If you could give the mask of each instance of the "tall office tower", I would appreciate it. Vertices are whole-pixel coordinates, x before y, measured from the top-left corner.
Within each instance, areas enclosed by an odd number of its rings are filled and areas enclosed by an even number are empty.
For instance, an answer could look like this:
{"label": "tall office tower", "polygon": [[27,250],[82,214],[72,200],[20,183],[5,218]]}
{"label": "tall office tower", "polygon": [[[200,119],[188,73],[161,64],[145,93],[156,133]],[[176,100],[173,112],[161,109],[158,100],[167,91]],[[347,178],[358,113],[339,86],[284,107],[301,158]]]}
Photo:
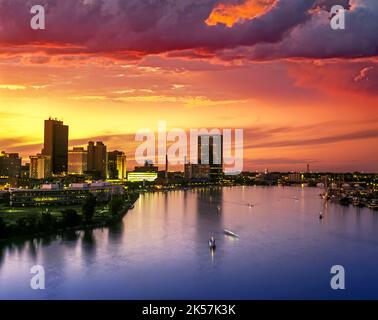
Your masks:
{"label": "tall office tower", "polygon": [[[108,171],[107,173],[108,179],[126,179],[126,172],[124,172],[126,169],[126,158],[125,153],[121,151],[116,150],[107,153],[108,159]],[[124,165],[123,167],[122,160],[124,156]],[[123,177],[125,178],[120,178]]]}
{"label": "tall office tower", "polygon": [[26,178],[26,179],[30,177],[30,163],[26,163],[26,164],[21,166],[21,178]]}
{"label": "tall office tower", "polygon": [[30,178],[37,179],[42,179],[47,178],[51,176],[51,157],[45,155],[39,154],[35,155],[37,156],[30,156]]}
{"label": "tall office tower", "polygon": [[187,179],[192,179],[193,175],[193,165],[190,163],[185,163],[184,166],[184,178]]}
{"label": "tall office tower", "polygon": [[84,174],[85,171],[87,171],[87,151],[82,147],[74,147],[73,149],[68,151],[68,173],[73,174]]}
{"label": "tall office tower", "polygon": [[117,155],[117,165],[118,175],[118,179],[123,180],[127,179],[127,162],[126,164],[127,159],[125,154],[121,154],[123,155]]}
{"label": "tall office tower", "polygon": [[[165,170],[164,175],[165,183],[168,183],[168,179],[169,175],[168,176],[169,167],[169,163],[168,154],[166,154],[165,163]],[[185,161],[186,163],[186,160]]]}
{"label": "tall office tower", "polygon": [[89,141],[91,142],[88,142],[87,151],[87,171],[93,171],[94,169],[95,164],[94,163],[95,145],[93,141]]}
{"label": "tall office tower", "polygon": [[3,150],[0,154],[0,177],[6,177],[13,178],[20,177],[21,175],[21,161],[22,159],[20,158],[18,153],[5,153]]}
{"label": "tall office tower", "polygon": [[63,122],[56,119],[50,118],[44,122],[44,146],[42,154],[50,157],[51,161],[51,170],[53,174],[61,174],[67,172],[68,166],[68,126],[63,124]]}
{"label": "tall office tower", "polygon": [[30,161],[29,176],[29,177],[33,179],[37,179],[38,173],[38,157],[36,156],[31,156],[29,157]]}
{"label": "tall office tower", "polygon": [[215,182],[219,182],[223,176],[223,136],[219,134],[212,135],[202,135],[198,136],[198,164],[210,165],[210,179]]}
{"label": "tall office tower", "polygon": [[106,147],[103,143],[98,141],[95,146],[94,142],[90,141],[87,148],[88,152],[87,165],[87,172],[94,175],[96,178],[106,179],[107,175],[107,154]]}

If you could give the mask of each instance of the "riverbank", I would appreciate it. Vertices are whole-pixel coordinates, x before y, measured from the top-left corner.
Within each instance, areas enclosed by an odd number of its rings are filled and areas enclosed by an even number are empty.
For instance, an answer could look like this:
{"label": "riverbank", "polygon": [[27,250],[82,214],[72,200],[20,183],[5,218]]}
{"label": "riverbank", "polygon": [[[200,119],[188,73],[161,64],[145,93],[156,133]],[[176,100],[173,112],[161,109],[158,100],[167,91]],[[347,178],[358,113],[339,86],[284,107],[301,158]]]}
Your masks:
{"label": "riverbank", "polygon": [[329,189],[319,195],[326,201],[330,201],[334,203],[337,203],[343,206],[347,206],[352,205],[359,208],[366,207],[374,211],[378,211],[378,192],[371,192],[356,190],[331,189]]}
{"label": "riverbank", "polygon": [[27,238],[47,235],[52,234],[60,234],[68,231],[87,230],[98,228],[107,227],[117,223],[127,214],[128,210],[132,208],[139,196],[139,193],[132,193],[123,198],[117,198],[113,199],[107,204],[94,205],[92,215],[88,215],[87,209],[83,206],[79,206],[38,208],[34,207],[18,209],[7,208],[0,209],[0,241],[4,241],[17,238]]}

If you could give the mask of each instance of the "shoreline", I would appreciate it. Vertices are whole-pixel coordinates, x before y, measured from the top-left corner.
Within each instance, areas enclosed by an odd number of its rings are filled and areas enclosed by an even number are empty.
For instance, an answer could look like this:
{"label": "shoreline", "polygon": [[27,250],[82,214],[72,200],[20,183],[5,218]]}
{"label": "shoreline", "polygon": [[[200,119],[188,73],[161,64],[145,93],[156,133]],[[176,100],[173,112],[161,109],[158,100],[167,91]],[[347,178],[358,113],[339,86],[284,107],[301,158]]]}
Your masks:
{"label": "shoreline", "polygon": [[122,220],[133,206],[140,196],[138,192],[131,197],[130,201],[126,201],[122,208],[119,212],[119,214],[116,218],[112,218],[109,216],[102,216],[103,221],[98,221],[91,223],[86,223],[81,222],[80,224],[73,226],[45,231],[27,233],[22,235],[18,235],[12,236],[5,238],[0,238],[0,244],[8,241],[17,240],[30,240],[37,237],[41,237],[51,235],[59,235],[63,234],[67,232],[78,231],[94,230],[100,228],[109,227],[118,223],[122,221]]}
{"label": "shoreline", "polygon": [[[246,187],[261,187],[265,188],[269,187],[296,188],[307,188],[324,190],[324,188],[299,184],[285,185],[245,185],[241,184],[233,185],[223,185],[209,184],[207,185],[196,185],[184,186],[164,187],[160,189],[147,188],[143,190],[138,190],[132,195],[131,199],[124,204],[120,216],[115,218],[108,216],[97,217],[98,221],[90,223],[81,223],[75,226],[55,229],[51,230],[33,233],[29,233],[22,235],[18,235],[5,238],[0,238],[0,243],[15,239],[28,239],[40,236],[53,235],[59,235],[66,232],[92,230],[99,228],[109,227],[121,221],[124,216],[125,216],[135,203],[141,194],[148,193],[167,193],[173,191],[184,191],[202,189],[216,189],[223,188]],[[351,205],[357,208],[366,208],[374,212],[378,211],[378,209],[369,207],[368,205],[360,206],[355,205],[351,199],[347,203],[334,198],[324,199],[324,193],[318,194],[326,201],[343,206],[347,206]]]}

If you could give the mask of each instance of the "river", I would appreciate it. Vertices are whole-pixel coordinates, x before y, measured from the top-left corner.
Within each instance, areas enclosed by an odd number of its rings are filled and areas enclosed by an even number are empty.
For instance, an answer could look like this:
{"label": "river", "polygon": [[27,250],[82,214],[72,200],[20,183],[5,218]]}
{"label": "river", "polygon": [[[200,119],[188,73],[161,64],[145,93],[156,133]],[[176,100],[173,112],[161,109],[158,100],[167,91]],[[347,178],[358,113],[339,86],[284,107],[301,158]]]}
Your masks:
{"label": "river", "polygon": [[[22,240],[0,243],[0,299],[347,299],[378,299],[378,213],[366,208],[346,207],[330,203],[326,204],[319,196],[321,189],[294,187],[226,187],[224,188],[148,193],[142,195],[120,224],[109,228],[73,232],[60,236],[48,236],[28,241]],[[329,284],[333,275],[329,272],[334,264],[345,268],[345,290],[333,290]],[[45,271],[45,290],[32,290],[30,284],[33,275],[29,271],[33,265],[42,265]],[[209,250],[208,240],[213,235],[217,246],[215,251]],[[224,229],[230,230],[240,236],[236,238],[224,234]],[[323,212],[324,219],[319,219],[319,212]]]}

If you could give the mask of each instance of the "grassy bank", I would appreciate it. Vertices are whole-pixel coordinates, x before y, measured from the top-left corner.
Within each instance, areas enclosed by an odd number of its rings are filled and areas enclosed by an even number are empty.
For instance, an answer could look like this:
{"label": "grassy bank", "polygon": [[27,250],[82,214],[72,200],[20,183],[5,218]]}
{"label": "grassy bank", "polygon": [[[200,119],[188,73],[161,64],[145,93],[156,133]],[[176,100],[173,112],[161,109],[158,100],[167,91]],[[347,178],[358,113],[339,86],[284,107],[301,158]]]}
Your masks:
{"label": "grassy bank", "polygon": [[8,208],[4,206],[0,207],[0,239],[7,239],[17,237],[22,237],[37,236],[45,234],[63,232],[69,230],[74,230],[87,229],[107,226],[120,221],[137,199],[139,194],[131,194],[114,197],[109,203],[103,203],[97,204],[95,197],[88,197],[81,206],[49,207]]}

